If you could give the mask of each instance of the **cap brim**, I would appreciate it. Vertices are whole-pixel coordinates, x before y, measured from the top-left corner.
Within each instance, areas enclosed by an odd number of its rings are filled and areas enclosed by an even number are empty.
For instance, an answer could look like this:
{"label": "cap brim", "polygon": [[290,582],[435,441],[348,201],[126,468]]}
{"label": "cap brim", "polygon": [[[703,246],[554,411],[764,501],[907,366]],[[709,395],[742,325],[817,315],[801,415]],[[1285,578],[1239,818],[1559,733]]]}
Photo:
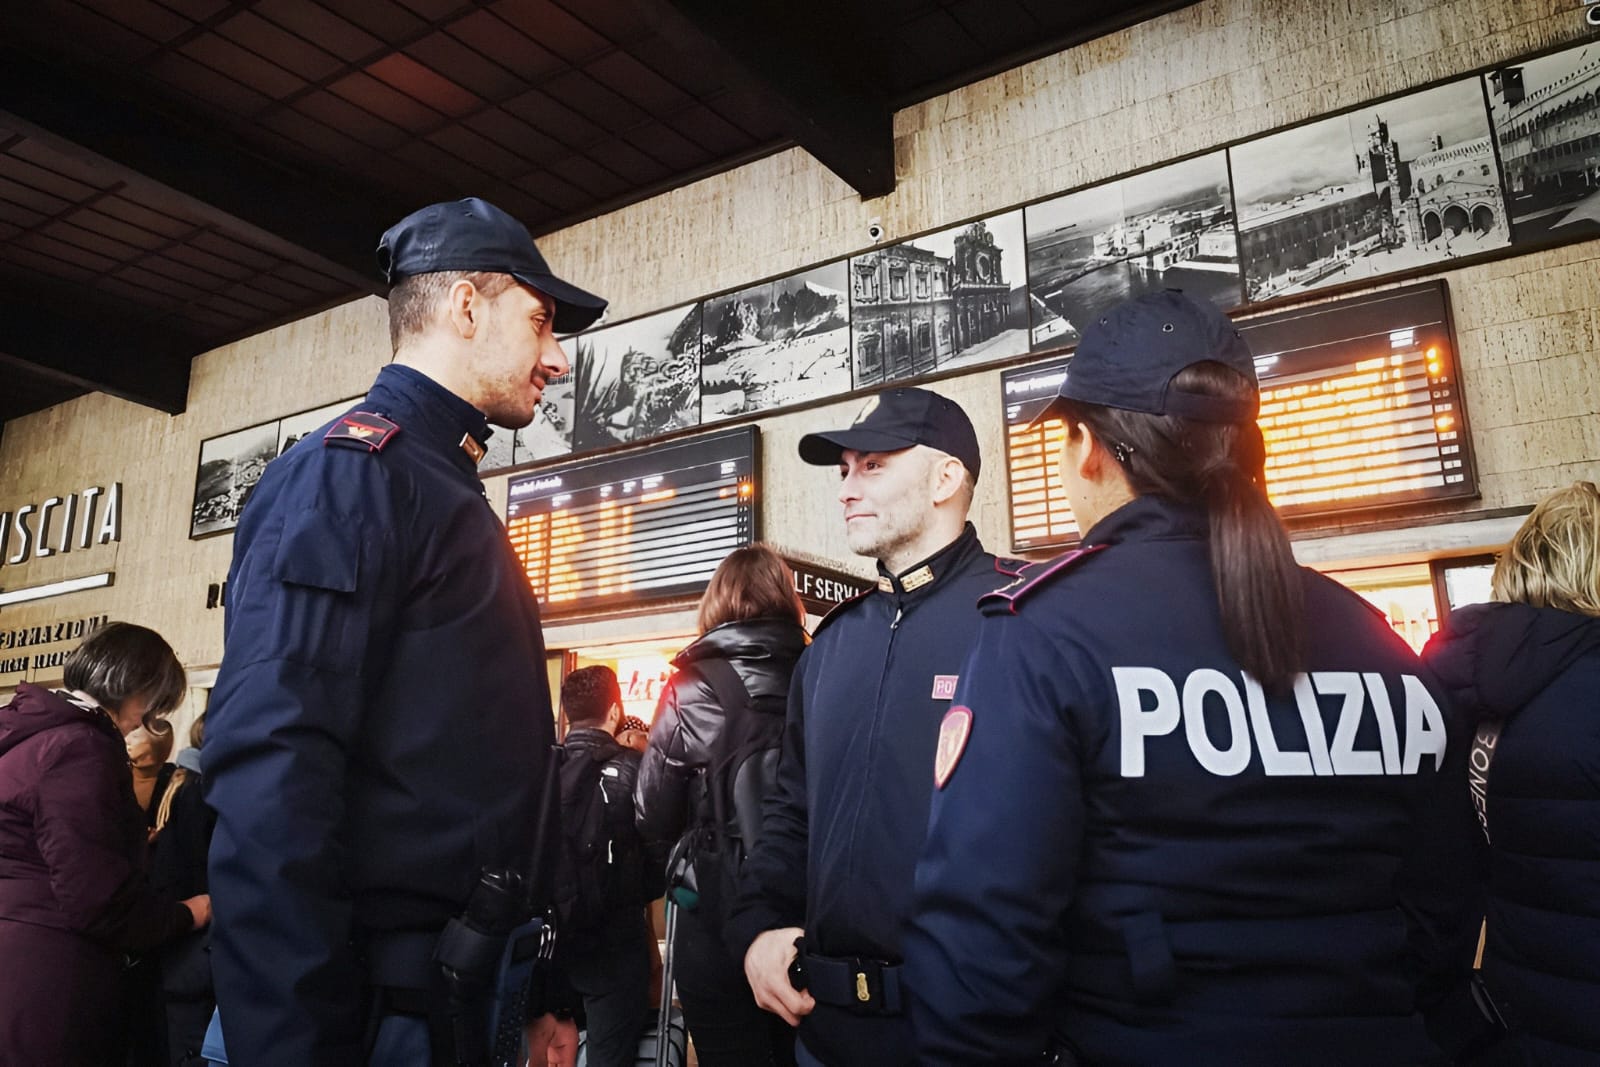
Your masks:
{"label": "cap brim", "polygon": [[550,274],[539,274],[527,272],[514,272],[513,277],[549,296],[556,305],[553,327],[555,332],[565,334],[577,333],[590,327],[603,314],[608,302],[602,298],[570,284]]}
{"label": "cap brim", "polygon": [[1025,429],[1030,431],[1041,426],[1048,420],[1054,418],[1060,418],[1067,399],[1058,395],[1050,400],[1027,424]]}
{"label": "cap brim", "polygon": [[913,447],[917,442],[901,436],[868,429],[848,429],[837,431],[813,433],[805,436],[799,441],[798,452],[803,461],[811,465],[830,466],[839,463],[843,451],[870,452],[891,452]]}

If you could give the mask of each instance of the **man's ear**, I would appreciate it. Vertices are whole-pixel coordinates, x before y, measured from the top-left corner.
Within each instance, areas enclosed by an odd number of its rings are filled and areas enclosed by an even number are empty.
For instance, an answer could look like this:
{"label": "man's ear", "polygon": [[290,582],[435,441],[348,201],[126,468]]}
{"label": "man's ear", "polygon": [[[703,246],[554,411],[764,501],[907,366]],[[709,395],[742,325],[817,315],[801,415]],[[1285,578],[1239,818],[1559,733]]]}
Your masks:
{"label": "man's ear", "polygon": [[964,484],[966,469],[961,461],[952,456],[946,455],[935,462],[935,476],[933,486],[933,502],[937,505],[943,504],[954,497]]}
{"label": "man's ear", "polygon": [[452,326],[463,340],[474,336],[479,325],[479,316],[482,310],[482,296],[473,284],[465,278],[460,278],[450,286],[445,299],[447,316]]}
{"label": "man's ear", "polygon": [[614,702],[609,709],[606,720],[607,730],[614,735],[618,732],[624,715],[624,710],[620,703]]}

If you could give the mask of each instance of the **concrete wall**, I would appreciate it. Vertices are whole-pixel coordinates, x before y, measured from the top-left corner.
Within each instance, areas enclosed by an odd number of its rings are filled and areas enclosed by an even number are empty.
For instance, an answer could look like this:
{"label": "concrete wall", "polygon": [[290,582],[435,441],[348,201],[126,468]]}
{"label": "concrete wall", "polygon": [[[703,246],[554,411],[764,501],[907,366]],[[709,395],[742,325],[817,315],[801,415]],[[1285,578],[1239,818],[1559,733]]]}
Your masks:
{"label": "concrete wall", "polygon": [[[544,238],[540,245],[559,270],[613,299],[613,321],[860,251],[869,218],[882,218],[889,242],[1578,38],[1585,31],[1579,0],[1400,0],[1306,4],[1291,0],[1210,0],[1184,11],[999,75],[903,111],[895,119],[896,192],[867,203],[801,151],[787,151]],[[0,631],[99,614],[149,623],[167,634],[187,664],[202,669],[221,659],[221,611],[204,609],[206,587],[226,574],[232,535],[191,542],[187,537],[197,451],[203,438],[360,393],[388,356],[383,302],[369,298],[214,351],[195,361],[188,411],[174,418],[97,394],[13,421],[0,440],[0,510],[112,481],[124,484],[124,529],[121,543],[0,568],[0,590],[114,568],[115,586],[0,610]],[[1600,471],[1600,240],[1438,274],[1449,282],[1483,499],[1433,510],[1452,515],[1526,507],[1551,488]],[[834,502],[835,476],[792,459],[801,433],[848,422],[862,401],[854,397],[763,421],[763,525],[767,538],[841,560],[849,560]],[[991,469],[980,482],[974,518],[991,547],[1009,547],[1001,457],[998,371],[990,369],[938,382],[985,429]],[[681,614],[555,628],[560,642],[688,628]],[[490,499],[503,506],[504,476],[489,479]]]}

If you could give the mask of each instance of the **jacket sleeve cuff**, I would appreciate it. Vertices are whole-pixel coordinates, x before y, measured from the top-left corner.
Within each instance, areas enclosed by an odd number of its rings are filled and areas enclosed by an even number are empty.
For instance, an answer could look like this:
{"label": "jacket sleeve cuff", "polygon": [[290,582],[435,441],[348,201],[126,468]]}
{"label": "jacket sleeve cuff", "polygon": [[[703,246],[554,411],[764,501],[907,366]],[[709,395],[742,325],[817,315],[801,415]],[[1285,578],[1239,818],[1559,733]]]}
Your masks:
{"label": "jacket sleeve cuff", "polygon": [[180,902],[174,905],[175,909],[172,936],[176,937],[192,930],[194,926],[194,916],[187,906]]}
{"label": "jacket sleeve cuff", "polygon": [[734,951],[736,959],[742,961],[750,946],[758,936],[770,930],[788,927],[804,927],[804,914],[791,916],[764,900],[752,900],[747,897],[729,919],[725,929],[727,937],[726,944]]}

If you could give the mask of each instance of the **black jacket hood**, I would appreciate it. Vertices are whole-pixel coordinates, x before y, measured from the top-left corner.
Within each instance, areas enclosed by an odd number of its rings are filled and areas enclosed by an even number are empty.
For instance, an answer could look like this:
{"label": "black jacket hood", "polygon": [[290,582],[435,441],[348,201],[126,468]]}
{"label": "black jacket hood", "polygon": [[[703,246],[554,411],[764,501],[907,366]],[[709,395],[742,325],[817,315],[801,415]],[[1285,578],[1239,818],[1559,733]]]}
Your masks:
{"label": "black jacket hood", "polygon": [[1468,606],[1451,613],[1442,631],[1430,641],[1424,656],[1458,705],[1482,718],[1506,718],[1529,703],[1578,658],[1600,648],[1600,618],[1519,603],[1488,603]]}

